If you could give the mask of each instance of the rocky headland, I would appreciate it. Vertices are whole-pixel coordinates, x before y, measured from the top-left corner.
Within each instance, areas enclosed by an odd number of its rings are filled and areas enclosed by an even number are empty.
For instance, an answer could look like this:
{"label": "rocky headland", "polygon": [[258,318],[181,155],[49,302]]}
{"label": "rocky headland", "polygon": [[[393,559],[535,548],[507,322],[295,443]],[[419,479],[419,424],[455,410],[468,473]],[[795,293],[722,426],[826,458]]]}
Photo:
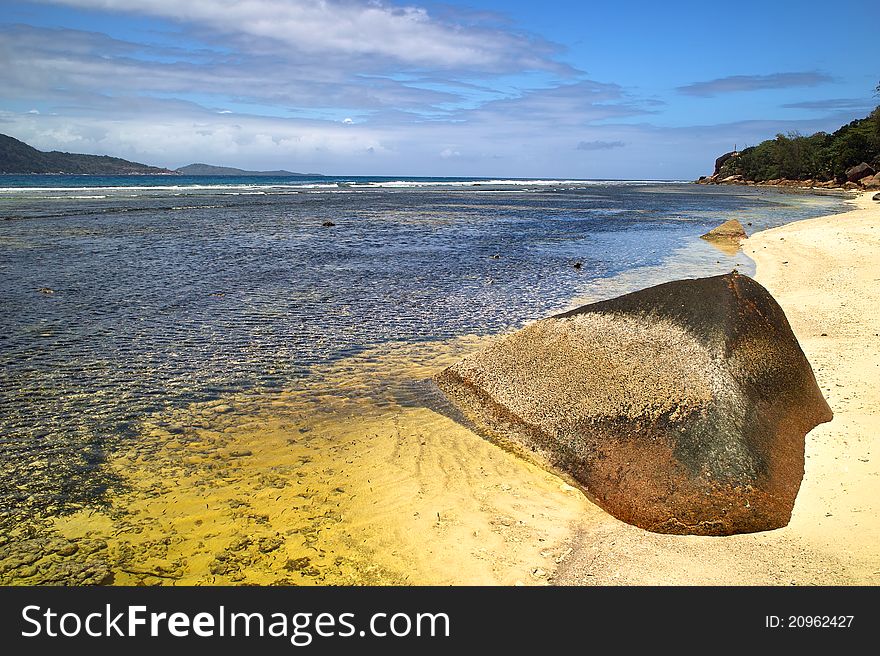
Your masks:
{"label": "rocky headland", "polygon": [[880,189],[880,106],[864,118],[855,120],[831,133],[820,132],[807,136],[796,133],[780,134],[755,146],[727,152],[716,159],[713,174],[699,177],[696,183],[705,184],[746,185],[851,190],[855,191]]}

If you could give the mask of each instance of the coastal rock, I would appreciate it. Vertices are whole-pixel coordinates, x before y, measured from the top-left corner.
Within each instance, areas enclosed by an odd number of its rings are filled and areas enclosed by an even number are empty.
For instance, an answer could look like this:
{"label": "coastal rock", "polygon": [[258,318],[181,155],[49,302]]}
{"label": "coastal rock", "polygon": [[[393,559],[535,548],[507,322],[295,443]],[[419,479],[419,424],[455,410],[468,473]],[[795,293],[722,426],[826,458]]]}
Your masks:
{"label": "coastal rock", "polygon": [[701,238],[708,240],[720,240],[732,242],[738,242],[743,239],[747,239],[747,234],[742,225],[737,219],[730,219],[717,227],[702,235]]}
{"label": "coastal rock", "polygon": [[877,173],[870,177],[864,178],[860,181],[862,185],[865,189],[876,189],[880,188],[880,173]]}
{"label": "coastal rock", "polygon": [[739,151],[732,151],[723,154],[715,160],[715,166],[713,175],[717,176],[721,169],[724,164],[732,158],[739,155]]}
{"label": "coastal rock", "polygon": [[880,193],[876,193],[872,198],[875,202],[876,201],[880,202]]}
{"label": "coastal rock", "polygon": [[803,474],[805,433],[833,417],[781,308],[766,290],[749,277],[736,274],[670,282],[538,321],[444,370],[435,377],[438,386],[468,419],[495,442],[570,478],[598,504],[619,519],[654,532],[682,534],[725,535],[773,529],[787,525]]}
{"label": "coastal rock", "polygon": [[873,176],[876,172],[869,164],[863,162],[846,170],[845,174],[846,176],[846,180],[850,182],[857,182],[867,177]]}

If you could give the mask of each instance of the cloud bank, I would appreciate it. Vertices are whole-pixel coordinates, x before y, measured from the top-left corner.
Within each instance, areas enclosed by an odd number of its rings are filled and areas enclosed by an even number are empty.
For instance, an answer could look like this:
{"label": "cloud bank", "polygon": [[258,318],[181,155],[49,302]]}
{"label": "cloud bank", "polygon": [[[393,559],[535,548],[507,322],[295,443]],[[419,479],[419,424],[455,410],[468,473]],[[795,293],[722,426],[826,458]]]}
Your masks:
{"label": "cloud bank", "polygon": [[[42,148],[115,155],[173,169],[196,160],[251,169],[291,169],[346,175],[414,175],[617,178],[693,178],[733,144],[755,143],[778,132],[828,130],[852,119],[859,104],[844,99],[819,101],[774,96],[768,106],[784,117],[807,110],[826,114],[817,120],[775,120],[693,125],[694,118],[674,116],[676,105],[700,105],[703,116],[733,107],[724,94],[813,87],[834,81],[829,75],[813,71],[720,77],[675,88],[673,82],[648,94],[638,88],[594,78],[566,63],[566,48],[518,27],[509,17],[447,5],[416,6],[415,0],[205,0],[23,0],[9,15],[23,21],[42,13],[32,24],[8,24],[0,14],[0,130]],[[685,97],[721,100],[692,103]]]}
{"label": "cloud bank", "polygon": [[80,8],[148,15],[195,26],[233,40],[252,51],[286,51],[312,56],[372,57],[391,59],[398,63],[418,68],[499,71],[528,69],[561,70],[566,68],[551,58],[557,48],[540,38],[515,33],[472,22],[471,14],[463,15],[470,22],[464,23],[433,18],[425,8],[413,6],[396,6],[376,1],[366,3],[341,0],[163,0],[44,0],[48,3]]}
{"label": "cloud bank", "polygon": [[772,89],[781,89],[801,87],[813,87],[832,82],[833,78],[827,75],[816,72],[790,72],[788,73],[776,73],[764,75],[736,75],[700,82],[678,87],[677,91],[681,94],[700,97],[711,97],[723,94]]}
{"label": "cloud bank", "polygon": [[609,150],[616,148],[620,148],[625,146],[625,143],[621,141],[609,141],[596,140],[592,141],[581,141],[577,144],[576,149],[582,151]]}

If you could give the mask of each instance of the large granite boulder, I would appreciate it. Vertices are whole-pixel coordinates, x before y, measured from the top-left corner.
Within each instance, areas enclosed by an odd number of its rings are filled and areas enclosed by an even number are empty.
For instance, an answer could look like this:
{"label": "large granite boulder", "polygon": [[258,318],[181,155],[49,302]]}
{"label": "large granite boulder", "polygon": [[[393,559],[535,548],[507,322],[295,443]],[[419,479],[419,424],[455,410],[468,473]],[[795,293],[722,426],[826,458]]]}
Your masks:
{"label": "large granite boulder", "polygon": [[773,529],[787,525],[804,471],[804,435],[819,423],[831,420],[832,414],[780,306],[763,287],[747,276],[736,274],[670,282],[538,321],[442,371],[435,380],[450,400],[492,440],[575,481],[599,506],[623,521],[660,533],[724,535]]}
{"label": "large granite boulder", "polygon": [[863,162],[846,170],[845,174],[847,181],[855,183],[867,177],[873,176],[876,172],[869,164]]}

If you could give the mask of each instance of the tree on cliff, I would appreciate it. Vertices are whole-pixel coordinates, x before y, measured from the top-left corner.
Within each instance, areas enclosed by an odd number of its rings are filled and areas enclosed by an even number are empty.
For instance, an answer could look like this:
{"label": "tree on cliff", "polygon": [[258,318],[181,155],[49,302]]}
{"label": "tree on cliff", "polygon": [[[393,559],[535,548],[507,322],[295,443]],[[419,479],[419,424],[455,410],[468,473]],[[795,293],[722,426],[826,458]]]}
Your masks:
{"label": "tree on cliff", "polygon": [[806,137],[795,132],[786,135],[779,134],[773,139],[745,149],[738,156],[725,162],[718,174],[720,178],[740,174],[745,180],[760,181],[779,179],[805,180],[809,179],[825,181],[842,179],[847,169],[862,162],[870,163],[876,168],[880,167],[880,105],[865,118],[855,120],[831,134],[820,132]]}

